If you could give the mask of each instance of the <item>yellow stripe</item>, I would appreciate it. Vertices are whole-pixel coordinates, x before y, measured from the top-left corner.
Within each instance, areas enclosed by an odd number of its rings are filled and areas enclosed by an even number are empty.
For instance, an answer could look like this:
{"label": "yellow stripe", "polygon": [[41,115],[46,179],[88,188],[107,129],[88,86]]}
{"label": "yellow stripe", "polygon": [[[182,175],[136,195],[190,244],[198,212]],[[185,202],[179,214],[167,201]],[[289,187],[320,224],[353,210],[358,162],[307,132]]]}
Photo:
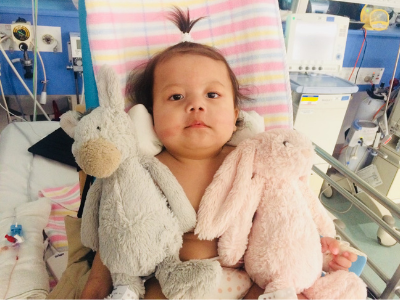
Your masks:
{"label": "yellow stripe", "polygon": [[318,96],[314,97],[304,97],[304,95],[301,99],[302,102],[314,102],[318,101],[319,96],[318,98]]}
{"label": "yellow stripe", "polygon": [[55,191],[49,192],[42,192],[44,196],[49,197],[53,197],[62,195],[67,193],[71,188],[72,187],[64,187],[63,189]]}
{"label": "yellow stripe", "polygon": [[265,75],[253,76],[245,78],[240,78],[239,80],[242,85],[251,84],[251,83],[260,82],[264,82],[268,81],[284,79],[285,75],[283,74],[267,74]]}
{"label": "yellow stripe", "polygon": [[265,116],[264,117],[264,123],[266,124],[277,123],[286,122],[290,120],[289,116],[271,115],[267,115]]}
{"label": "yellow stripe", "polygon": [[214,37],[216,46],[221,45],[227,44],[231,43],[235,41],[249,41],[250,38],[270,36],[269,37],[275,36],[279,37],[278,30],[255,30],[252,32],[250,32],[238,34],[230,34],[229,36],[222,38]]}

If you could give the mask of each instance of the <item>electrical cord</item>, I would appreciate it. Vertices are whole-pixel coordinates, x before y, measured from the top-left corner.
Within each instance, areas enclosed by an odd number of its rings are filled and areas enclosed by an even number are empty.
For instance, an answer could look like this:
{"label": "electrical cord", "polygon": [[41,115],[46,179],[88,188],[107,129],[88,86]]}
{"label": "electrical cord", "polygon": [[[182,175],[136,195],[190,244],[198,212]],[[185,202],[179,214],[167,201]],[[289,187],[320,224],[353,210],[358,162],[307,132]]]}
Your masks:
{"label": "electrical cord", "polygon": [[[364,36],[365,46],[362,58],[358,69],[355,77],[355,81],[354,83],[358,82],[357,81],[358,75],[364,59],[366,50],[367,48],[367,42],[366,37],[367,33],[366,29],[363,28],[364,32]],[[361,47],[360,51],[362,49]],[[357,60],[358,62],[358,57]]]}
{"label": "electrical cord", "polygon": [[[351,78],[356,67],[362,50],[364,45],[365,42],[366,44],[366,40],[367,32],[363,27],[364,33],[364,37],[363,42],[359,51],[359,53],[354,66],[352,71],[348,79],[350,81]],[[363,57],[365,55],[365,51],[366,47],[364,49],[364,53]]]}
{"label": "electrical cord", "polygon": [[6,101],[3,89],[1,81],[1,78],[0,80],[0,88],[2,96],[2,97],[5,107],[1,106],[6,110],[7,114],[8,124],[11,123],[11,119],[9,109],[8,111],[8,106]]}
{"label": "electrical cord", "polygon": [[[324,207],[325,207],[330,210],[341,214],[347,213],[353,207],[353,203],[352,202],[349,208],[348,208],[344,211],[340,211],[333,208],[326,204],[322,199],[322,195],[327,189],[332,188],[328,183],[328,187],[321,191],[319,195],[319,198]],[[349,179],[345,177],[337,181],[334,182],[337,183],[338,183],[343,180],[346,179],[349,185],[350,186],[351,186],[351,182],[348,180]]]}

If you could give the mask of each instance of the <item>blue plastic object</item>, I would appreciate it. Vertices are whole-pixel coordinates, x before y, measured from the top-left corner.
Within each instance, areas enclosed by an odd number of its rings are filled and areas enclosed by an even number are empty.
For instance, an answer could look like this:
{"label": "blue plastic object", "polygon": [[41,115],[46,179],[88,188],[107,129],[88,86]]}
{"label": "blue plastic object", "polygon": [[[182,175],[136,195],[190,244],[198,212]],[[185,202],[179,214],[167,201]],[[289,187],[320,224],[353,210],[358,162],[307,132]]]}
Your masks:
{"label": "blue plastic object", "polygon": [[10,235],[13,236],[17,235],[22,236],[22,226],[18,224],[19,225],[11,225],[10,229],[11,233]]}
{"label": "blue plastic object", "polygon": [[349,268],[349,272],[350,271],[354,273],[359,276],[360,276],[364,268],[367,261],[367,258],[364,256],[358,255],[358,257],[356,261],[351,264],[353,265]]}
{"label": "blue plastic object", "polygon": [[99,106],[98,93],[94,75],[93,66],[89,44],[88,34],[87,30],[86,21],[87,14],[84,0],[79,0],[79,4],[78,8],[79,12],[79,18],[81,38],[82,54],[82,58],[84,79],[85,101],[86,105],[86,109],[98,107]]}

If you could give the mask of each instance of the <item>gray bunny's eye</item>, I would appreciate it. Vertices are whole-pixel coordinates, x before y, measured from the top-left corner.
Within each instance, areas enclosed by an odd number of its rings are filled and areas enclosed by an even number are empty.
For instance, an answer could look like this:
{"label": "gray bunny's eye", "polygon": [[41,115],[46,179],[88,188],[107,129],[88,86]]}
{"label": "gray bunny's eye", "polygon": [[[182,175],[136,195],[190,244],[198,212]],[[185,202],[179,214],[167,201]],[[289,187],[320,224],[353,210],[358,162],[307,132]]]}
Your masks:
{"label": "gray bunny's eye", "polygon": [[101,131],[101,127],[99,126],[97,126],[97,130],[100,131]]}

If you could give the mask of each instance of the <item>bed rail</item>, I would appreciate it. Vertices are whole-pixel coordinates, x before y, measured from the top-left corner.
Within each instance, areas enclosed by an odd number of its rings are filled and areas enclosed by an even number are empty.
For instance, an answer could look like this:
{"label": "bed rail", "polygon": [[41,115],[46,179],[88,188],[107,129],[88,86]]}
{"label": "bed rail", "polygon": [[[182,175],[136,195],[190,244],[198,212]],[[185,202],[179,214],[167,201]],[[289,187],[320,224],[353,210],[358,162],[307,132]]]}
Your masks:
{"label": "bed rail", "polygon": [[[316,153],[350,181],[361,187],[363,191],[385,207],[396,217],[400,219],[400,209],[395,203],[385,196],[381,194],[356,174],[349,169],[318,146],[314,144]],[[399,243],[400,243],[400,234],[386,223],[359,199],[337,183],[327,175],[315,166],[313,166],[313,171],[318,175],[324,179],[327,183],[359,209],[374,222],[383,229]],[[388,277],[383,270],[369,258],[367,261],[368,266],[382,279],[386,286],[382,293],[364,276],[361,273],[361,277],[366,283],[372,292],[380,299],[386,299],[393,298],[395,294],[400,297],[400,264],[397,268],[392,277]],[[350,243],[353,247],[362,251],[364,251],[357,246],[357,243],[352,239],[338,226],[336,226],[337,232],[342,238]]]}

